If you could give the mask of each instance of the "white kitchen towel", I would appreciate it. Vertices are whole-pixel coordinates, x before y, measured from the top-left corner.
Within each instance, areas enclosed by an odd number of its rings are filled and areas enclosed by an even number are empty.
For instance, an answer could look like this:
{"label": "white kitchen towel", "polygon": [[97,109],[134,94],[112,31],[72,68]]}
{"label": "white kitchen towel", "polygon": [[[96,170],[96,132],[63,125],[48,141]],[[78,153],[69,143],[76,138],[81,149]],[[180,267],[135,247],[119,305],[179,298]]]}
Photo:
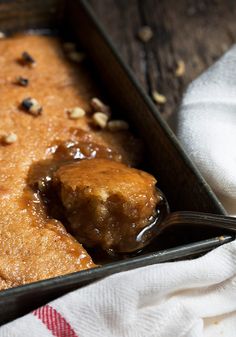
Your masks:
{"label": "white kitchen towel", "polygon": [[180,108],[171,121],[174,131],[188,154],[193,160],[228,212],[233,215],[236,215],[236,46],[233,46],[221,59],[212,66],[189,86],[185,94]]}
{"label": "white kitchen towel", "polygon": [[83,288],[75,291],[56,300],[26,316],[0,328],[0,337],[133,337],[236,337],[236,241],[215,250],[200,258],[189,261],[167,263],[140,268],[135,270],[114,275]]}
{"label": "white kitchen towel", "polygon": [[[215,250],[202,257],[195,260],[160,264],[146,267],[114,275],[64,296],[33,312],[0,328],[0,337],[47,337],[51,336],[64,337],[201,337],[236,337],[236,240]],[[217,193],[228,210],[235,214],[236,181],[236,47],[234,47],[220,60],[190,86],[184,98],[183,103],[176,119],[176,128],[178,136],[193,159],[212,187]]]}

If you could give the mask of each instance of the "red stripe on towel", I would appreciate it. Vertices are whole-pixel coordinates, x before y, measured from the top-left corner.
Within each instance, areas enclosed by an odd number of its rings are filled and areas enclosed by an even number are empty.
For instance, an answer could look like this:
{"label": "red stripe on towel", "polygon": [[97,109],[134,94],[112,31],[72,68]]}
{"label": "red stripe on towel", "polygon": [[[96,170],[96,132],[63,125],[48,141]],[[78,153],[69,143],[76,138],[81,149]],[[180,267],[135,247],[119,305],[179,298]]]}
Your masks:
{"label": "red stripe on towel", "polygon": [[42,321],[42,322],[53,335],[53,336],[60,337],[78,337],[78,336],[75,332],[71,326],[66,320],[57,310],[52,307],[48,305],[44,305],[46,306],[41,307],[34,311],[33,310],[33,315],[34,315],[39,319]]}

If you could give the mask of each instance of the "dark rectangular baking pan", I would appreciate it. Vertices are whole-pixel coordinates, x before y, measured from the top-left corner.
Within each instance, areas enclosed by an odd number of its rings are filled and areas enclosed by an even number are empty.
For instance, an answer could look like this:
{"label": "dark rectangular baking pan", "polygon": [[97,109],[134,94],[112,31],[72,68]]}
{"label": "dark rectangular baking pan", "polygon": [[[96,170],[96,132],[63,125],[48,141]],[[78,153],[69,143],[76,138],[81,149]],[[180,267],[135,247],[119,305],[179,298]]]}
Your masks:
{"label": "dark rectangular baking pan", "polygon": [[[209,187],[181,148],[173,134],[165,123],[154,105],[143,91],[130,70],[123,62],[104,31],[98,22],[87,1],[71,0],[67,1],[55,0],[20,0],[16,1],[0,1],[0,30],[10,33],[32,29],[42,29],[57,30],[60,34],[70,36],[82,45],[93,65],[97,76],[104,87],[110,100],[117,110],[122,112],[122,117],[128,120],[134,131],[143,139],[145,146],[145,161],[149,170],[158,178],[159,185],[167,197],[172,210],[190,210],[224,214],[225,211]],[[67,292],[111,274],[152,264],[197,256],[222,244],[233,240],[234,236],[227,233],[220,233],[216,230],[211,232],[201,231],[196,231],[190,235],[171,233],[162,237],[154,243],[150,252],[139,256],[107,264],[99,268],[75,273],[15,288],[0,292],[0,324],[20,316],[41,305]],[[168,243],[168,235],[176,238]]]}

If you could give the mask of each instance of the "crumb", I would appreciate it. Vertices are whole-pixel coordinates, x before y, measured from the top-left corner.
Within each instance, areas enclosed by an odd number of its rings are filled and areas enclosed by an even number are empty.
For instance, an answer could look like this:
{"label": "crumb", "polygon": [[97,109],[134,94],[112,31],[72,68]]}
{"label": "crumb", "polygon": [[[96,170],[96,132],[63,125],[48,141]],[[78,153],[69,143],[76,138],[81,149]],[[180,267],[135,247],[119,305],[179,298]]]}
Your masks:
{"label": "crumb", "polygon": [[186,69],[185,68],[185,64],[183,60],[179,60],[177,63],[177,67],[175,71],[175,73],[176,77],[180,77],[184,75]]}
{"label": "crumb", "polygon": [[153,38],[153,33],[152,29],[148,26],[144,26],[140,28],[138,32],[138,36],[141,41],[145,43],[146,43],[151,40],[152,36]]}
{"label": "crumb", "polygon": [[96,97],[95,97],[91,99],[90,103],[95,113],[96,112],[102,112],[108,115],[109,118],[111,115],[110,107],[102,102],[101,100]]}
{"label": "crumb", "polygon": [[68,116],[70,119],[74,119],[74,120],[84,117],[86,113],[85,114],[85,110],[79,107],[76,107],[70,110],[68,110]]}
{"label": "crumb", "polygon": [[4,136],[3,135],[2,141],[3,139],[4,144],[8,145],[12,144],[16,142],[18,138],[16,134],[12,132],[10,132],[10,133]]}
{"label": "crumb", "polygon": [[108,118],[109,117],[105,114],[101,112],[97,112],[91,117],[93,118],[93,122],[98,126],[103,129],[104,128],[107,126]]}
{"label": "crumb", "polygon": [[165,104],[167,102],[167,98],[163,95],[157,92],[158,91],[153,91],[152,93],[152,97],[155,102],[159,104]]}
{"label": "crumb", "polygon": [[128,130],[129,129],[129,125],[126,121],[122,120],[112,120],[107,123],[107,128],[108,130],[113,132],[120,131]]}
{"label": "crumb", "polygon": [[0,31],[0,39],[4,39],[6,37],[4,32]]}

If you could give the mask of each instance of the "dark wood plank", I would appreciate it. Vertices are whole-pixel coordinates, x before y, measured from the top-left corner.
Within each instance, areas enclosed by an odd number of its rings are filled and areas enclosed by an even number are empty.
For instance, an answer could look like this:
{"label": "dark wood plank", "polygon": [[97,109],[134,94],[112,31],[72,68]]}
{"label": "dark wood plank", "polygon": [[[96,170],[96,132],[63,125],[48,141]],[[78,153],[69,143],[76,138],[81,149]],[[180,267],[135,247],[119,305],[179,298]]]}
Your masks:
{"label": "dark wood plank", "polygon": [[[165,117],[171,114],[179,104],[184,90],[188,84],[217,59],[236,41],[236,0],[178,0],[128,0],[105,0],[101,1],[91,0],[92,5],[98,17],[103,23],[124,59],[132,68],[141,83],[150,95],[154,89],[167,96],[167,104],[158,106]],[[150,25],[155,35],[148,43],[144,44],[137,39],[137,32],[142,25]],[[186,66],[185,74],[181,77],[176,77],[175,73],[177,62],[182,59]]]}
{"label": "dark wood plank", "polygon": [[139,80],[146,90],[148,90],[145,70],[146,64],[144,48],[135,36],[138,30],[142,25],[138,4],[137,0],[120,0],[116,1],[112,0],[106,0],[100,1],[92,0],[90,1],[98,17],[104,25],[109,35],[115,43],[118,50],[124,59],[131,67],[136,74]]}

